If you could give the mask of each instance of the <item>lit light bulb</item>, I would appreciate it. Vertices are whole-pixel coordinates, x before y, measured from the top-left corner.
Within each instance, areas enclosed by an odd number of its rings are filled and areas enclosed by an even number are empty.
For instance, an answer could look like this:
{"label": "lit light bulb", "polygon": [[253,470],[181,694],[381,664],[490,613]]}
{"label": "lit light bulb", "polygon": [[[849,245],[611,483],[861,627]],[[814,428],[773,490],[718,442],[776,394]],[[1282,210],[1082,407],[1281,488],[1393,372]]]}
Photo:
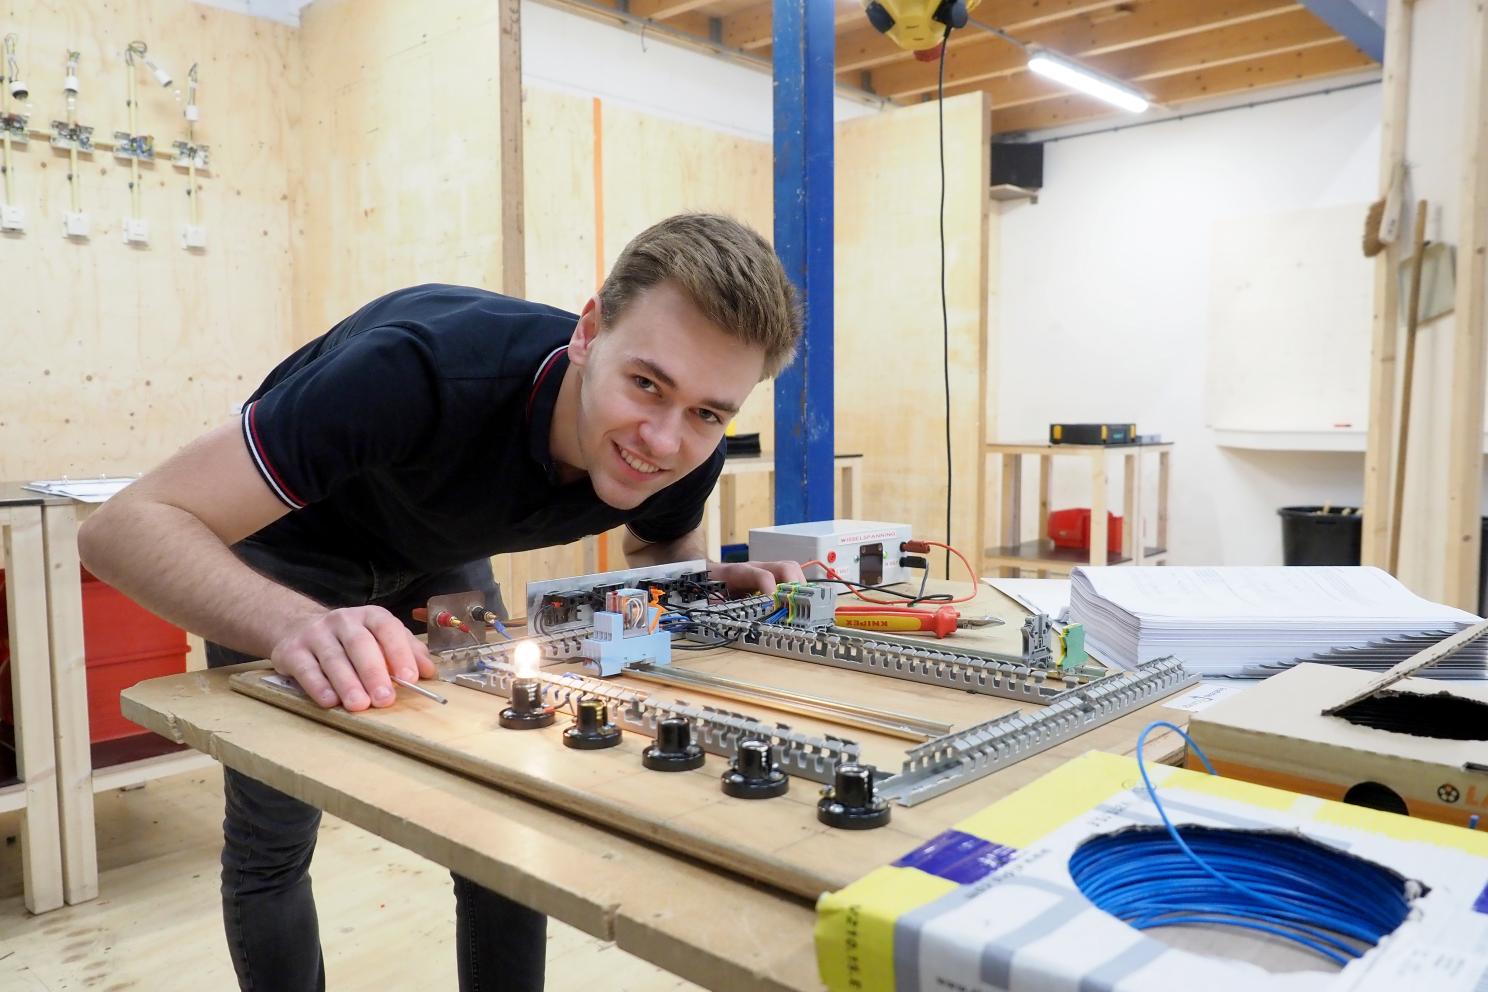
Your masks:
{"label": "lit light bulb", "polygon": [[514,653],[514,666],[517,677],[522,678],[532,678],[538,673],[541,651],[538,645],[530,640],[522,640],[516,645]]}

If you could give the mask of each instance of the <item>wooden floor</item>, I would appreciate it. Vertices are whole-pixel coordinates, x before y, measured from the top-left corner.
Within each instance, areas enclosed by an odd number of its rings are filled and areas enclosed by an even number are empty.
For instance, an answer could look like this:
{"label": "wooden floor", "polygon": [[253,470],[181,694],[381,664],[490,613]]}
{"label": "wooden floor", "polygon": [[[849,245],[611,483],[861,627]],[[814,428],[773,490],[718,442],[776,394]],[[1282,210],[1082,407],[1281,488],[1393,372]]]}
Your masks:
{"label": "wooden floor", "polygon": [[[26,913],[20,895],[19,814],[0,814],[0,992],[227,990],[235,986],[221,926],[218,880],[222,809],[220,769],[214,768],[97,796],[101,896],[96,901],[34,917]],[[455,989],[454,906],[448,871],[345,822],[327,816],[322,828],[313,868],[329,989]],[[555,992],[604,989],[608,992],[669,992],[699,988],[554,920],[548,935],[548,990]]]}

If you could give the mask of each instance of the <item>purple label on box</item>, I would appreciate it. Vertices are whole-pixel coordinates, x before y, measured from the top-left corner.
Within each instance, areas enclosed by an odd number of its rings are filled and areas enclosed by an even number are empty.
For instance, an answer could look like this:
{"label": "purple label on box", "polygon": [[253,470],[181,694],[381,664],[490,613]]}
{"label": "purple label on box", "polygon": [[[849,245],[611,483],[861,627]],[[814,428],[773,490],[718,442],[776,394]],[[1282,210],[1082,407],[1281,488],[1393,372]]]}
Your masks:
{"label": "purple label on box", "polygon": [[1008,863],[1017,854],[1016,849],[999,845],[957,830],[947,830],[894,862],[894,866],[914,868],[959,884],[973,883],[995,872]]}
{"label": "purple label on box", "polygon": [[1480,913],[1488,914],[1488,886],[1485,886],[1473,904],[1473,910]]}

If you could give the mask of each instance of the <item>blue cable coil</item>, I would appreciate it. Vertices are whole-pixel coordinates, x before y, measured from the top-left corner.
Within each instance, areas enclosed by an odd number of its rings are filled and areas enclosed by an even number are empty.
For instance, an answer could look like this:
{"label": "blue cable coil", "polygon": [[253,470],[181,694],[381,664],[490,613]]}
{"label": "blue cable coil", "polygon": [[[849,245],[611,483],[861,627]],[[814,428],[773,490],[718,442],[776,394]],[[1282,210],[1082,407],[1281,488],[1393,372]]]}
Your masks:
{"label": "blue cable coil", "polygon": [[1098,908],[1140,930],[1166,926],[1199,924],[1227,926],[1269,933],[1301,945],[1341,965],[1361,955],[1402,924],[1410,909],[1406,881],[1389,869],[1295,834],[1255,832],[1196,826],[1175,827],[1159,799],[1142,757],[1148,734],[1159,726],[1178,732],[1212,775],[1216,773],[1209,760],[1180,727],[1158,720],[1142,730],[1137,749],[1140,776],[1166,830],[1135,828],[1095,837],[1081,845],[1071,857],[1068,869],[1081,892]]}

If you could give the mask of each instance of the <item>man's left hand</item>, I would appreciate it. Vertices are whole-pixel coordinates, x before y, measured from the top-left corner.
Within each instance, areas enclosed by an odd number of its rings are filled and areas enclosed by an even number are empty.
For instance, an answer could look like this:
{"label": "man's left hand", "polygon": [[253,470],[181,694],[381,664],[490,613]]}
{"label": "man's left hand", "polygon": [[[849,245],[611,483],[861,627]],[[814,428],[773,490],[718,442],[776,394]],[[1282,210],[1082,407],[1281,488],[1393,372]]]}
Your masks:
{"label": "man's left hand", "polygon": [[779,582],[805,582],[805,577],[800,564],[792,561],[777,561],[767,562],[751,561],[742,563],[710,563],[710,574],[713,579],[725,581],[730,596],[745,596],[761,593],[771,594]]}

